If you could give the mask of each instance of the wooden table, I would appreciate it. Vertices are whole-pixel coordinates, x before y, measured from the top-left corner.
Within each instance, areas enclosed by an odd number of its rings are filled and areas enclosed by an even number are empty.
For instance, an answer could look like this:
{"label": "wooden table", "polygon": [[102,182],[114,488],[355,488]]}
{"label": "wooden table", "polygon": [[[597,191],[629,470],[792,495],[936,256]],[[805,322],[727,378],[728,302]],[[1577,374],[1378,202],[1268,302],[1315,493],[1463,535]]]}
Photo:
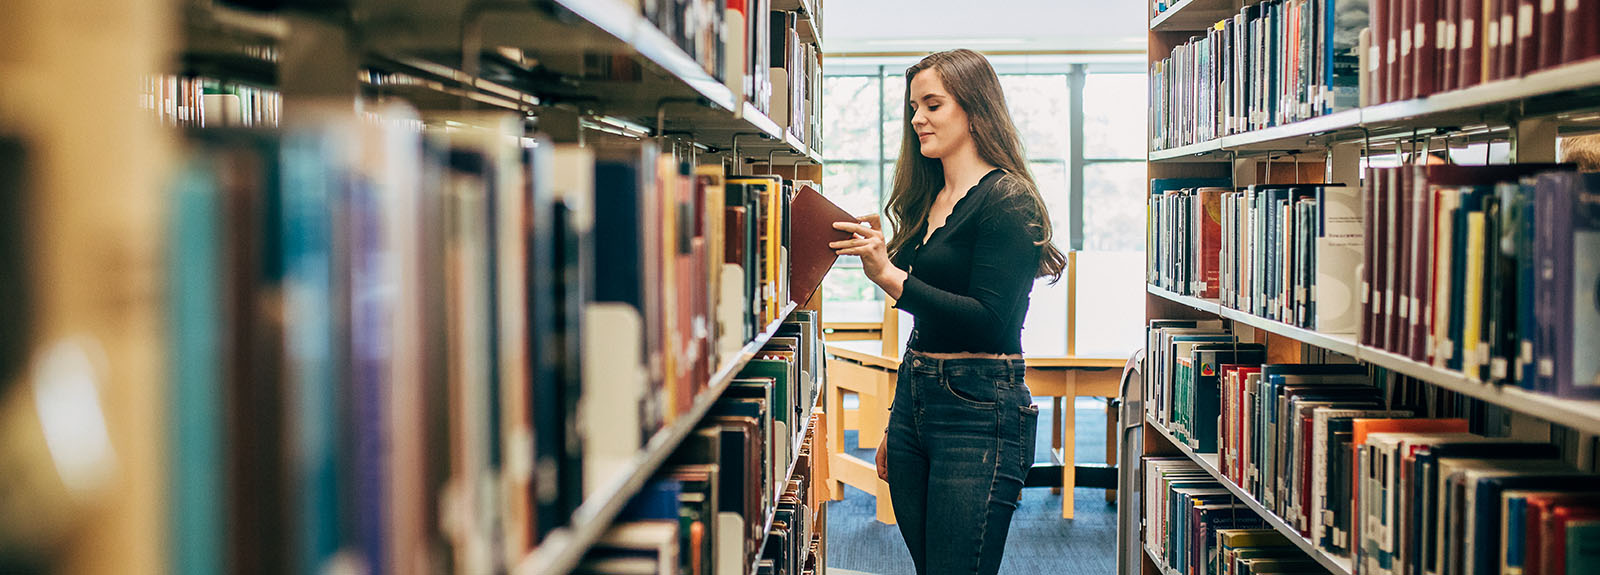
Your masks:
{"label": "wooden table", "polygon": [[[882,341],[857,341],[827,342],[829,385],[827,397],[830,429],[828,433],[829,449],[832,466],[829,487],[835,499],[842,498],[842,482],[877,496],[877,519],[893,524],[893,513],[886,484],[877,478],[875,464],[849,455],[844,450],[844,429],[858,429],[858,448],[877,448],[887,423],[888,409],[894,394],[899,357],[884,356]],[[1075,397],[1118,397],[1120,374],[1126,360],[1099,358],[1027,357],[1026,381],[1034,397],[1053,397],[1052,447],[1061,463],[1062,518],[1073,517],[1072,489],[1077,484],[1074,445],[1075,411],[1070,404]],[[857,411],[847,412],[843,405],[843,392],[856,392],[860,401]],[[1115,435],[1108,435],[1107,463],[1115,462]],[[1108,420],[1108,429],[1114,428],[1114,417]]]}

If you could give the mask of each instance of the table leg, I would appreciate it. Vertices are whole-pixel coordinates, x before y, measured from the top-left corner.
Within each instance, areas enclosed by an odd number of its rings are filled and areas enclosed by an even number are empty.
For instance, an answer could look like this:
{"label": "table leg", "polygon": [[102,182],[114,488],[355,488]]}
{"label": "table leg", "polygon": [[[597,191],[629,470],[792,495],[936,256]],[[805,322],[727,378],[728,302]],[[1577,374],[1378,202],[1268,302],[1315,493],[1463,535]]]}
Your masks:
{"label": "table leg", "polygon": [[[826,417],[828,431],[826,435],[827,457],[831,457],[835,454],[845,453],[844,430],[844,414],[843,398],[844,392],[836,386],[831,385],[826,388],[827,398],[827,405],[826,412],[837,416]],[[844,493],[842,483],[830,473],[825,482],[827,486],[830,500],[843,500]]]}
{"label": "table leg", "polygon": [[1062,509],[1062,517],[1069,519],[1073,517],[1074,510],[1075,466],[1075,423],[1076,373],[1070,371],[1063,374],[1064,392],[1062,396],[1064,400],[1060,419],[1063,432],[1061,441],[1063,478],[1061,491]]}

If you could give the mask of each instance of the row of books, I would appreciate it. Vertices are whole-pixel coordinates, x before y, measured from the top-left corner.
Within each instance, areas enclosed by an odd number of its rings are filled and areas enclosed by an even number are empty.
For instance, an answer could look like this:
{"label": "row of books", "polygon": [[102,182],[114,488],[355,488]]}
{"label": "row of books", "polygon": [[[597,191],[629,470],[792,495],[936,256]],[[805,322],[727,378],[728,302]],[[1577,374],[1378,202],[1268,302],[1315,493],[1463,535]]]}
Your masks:
{"label": "row of books", "polygon": [[1271,529],[1264,520],[1195,462],[1183,457],[1146,457],[1142,459],[1144,491],[1149,499],[1144,511],[1147,548],[1154,559],[1180,575],[1217,575],[1320,574],[1326,572],[1281,534]]}
{"label": "row of books", "polygon": [[1274,320],[1331,333],[1352,333],[1358,329],[1360,317],[1355,280],[1359,271],[1362,238],[1360,190],[1355,187],[1325,184],[1253,185],[1239,191],[1227,186],[1227,179],[1153,179],[1149,209],[1151,214],[1148,282],[1181,294],[1220,300],[1221,304]]}
{"label": "row of books", "polygon": [[1214,453],[1220,474],[1326,554],[1352,557],[1358,574],[1427,573],[1470,575],[1499,572],[1503,560],[1540,552],[1524,547],[1518,552],[1511,521],[1501,510],[1501,491],[1511,488],[1548,490],[1559,496],[1600,487],[1600,477],[1576,468],[1581,456],[1550,441],[1548,426],[1536,440],[1493,438],[1473,433],[1469,421],[1485,422],[1497,418],[1480,403],[1385,371],[1351,363],[1313,364],[1266,364],[1263,345],[1240,342],[1217,321],[1154,320],[1150,327],[1151,393],[1147,415],[1196,453]]}
{"label": "row of books", "polygon": [[1540,2],[1533,0],[1371,0],[1366,101],[1371,104],[1425,97],[1435,93],[1471,87],[1480,83],[1516,77],[1600,55],[1600,3],[1590,0],[1563,2]]}
{"label": "row of books", "polygon": [[1170,56],[1152,64],[1150,72],[1152,150],[1172,148],[1332,113],[1359,105],[1360,71],[1357,53],[1360,28],[1367,20],[1368,0],[1271,0],[1251,4],[1171,50]]}
{"label": "row of books", "polygon": [[771,62],[773,66],[770,76],[771,96],[765,111],[779,126],[809,146],[819,143],[821,131],[821,85],[820,50],[816,44],[801,42],[799,34],[799,14],[795,12],[773,11],[772,18]]}
{"label": "row of books", "polygon": [[281,118],[282,102],[281,95],[273,90],[226,82],[206,77],[183,75],[150,75],[144,77],[140,99],[140,108],[151,112],[164,125],[178,127],[277,126]]}
{"label": "row of books", "polygon": [[[645,488],[631,500],[604,537],[590,549],[576,572],[600,574],[643,573],[685,573],[695,575],[803,574],[816,572],[824,524],[821,515],[824,500],[813,481],[812,460],[818,420],[806,404],[804,435],[793,435],[777,415],[786,409],[774,400],[777,379],[741,377]],[[793,441],[793,457],[778,454],[779,444]]]}
{"label": "row of books", "polygon": [[1509,384],[1562,396],[1600,397],[1600,361],[1579,351],[1600,334],[1600,304],[1596,304],[1596,261],[1600,261],[1600,177],[1579,174],[1564,165],[1526,164],[1498,166],[1410,166],[1369,171],[1364,191],[1365,244],[1360,296],[1365,303],[1360,328],[1360,342],[1464,374],[1471,380]]}
{"label": "row of books", "polygon": [[[420,126],[416,114],[398,106],[359,119],[346,107],[322,114],[309,111],[282,131],[211,129],[191,132],[191,150],[171,195],[168,263],[174,564],[189,572],[312,572],[356,556],[374,573],[412,564],[471,572],[500,571],[568,521],[587,496],[617,477],[652,435],[693,408],[715,369],[729,361],[789,304],[785,249],[790,183],[774,177],[725,179],[720,166],[688,166],[646,142],[582,147],[527,136],[515,115],[458,113]],[[815,326],[787,330],[815,349]]]}

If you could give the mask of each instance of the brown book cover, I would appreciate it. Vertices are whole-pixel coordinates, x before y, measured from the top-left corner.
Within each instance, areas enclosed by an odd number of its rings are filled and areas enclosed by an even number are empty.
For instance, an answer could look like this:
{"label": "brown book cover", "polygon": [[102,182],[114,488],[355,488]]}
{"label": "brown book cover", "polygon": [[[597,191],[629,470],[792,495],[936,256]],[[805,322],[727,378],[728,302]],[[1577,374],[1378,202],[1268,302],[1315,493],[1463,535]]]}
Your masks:
{"label": "brown book cover", "polygon": [[1539,13],[1539,0],[1519,0],[1516,16],[1515,67],[1514,74],[1520,76],[1530,73],[1538,69],[1541,45],[1540,37],[1544,32],[1541,27],[1542,19]]}
{"label": "brown book cover", "polygon": [[1398,0],[1392,8],[1397,9],[1396,19],[1398,24],[1396,64],[1398,69],[1396,75],[1397,84],[1394,89],[1395,100],[1408,100],[1416,97],[1415,88],[1415,77],[1420,70],[1415,68],[1414,51],[1414,32],[1417,24],[1418,6],[1423,0]]}
{"label": "brown book cover", "polygon": [[819,286],[837,257],[835,250],[828,246],[830,242],[849,240],[854,235],[849,232],[833,229],[833,223],[843,221],[857,221],[854,217],[823,196],[810,186],[802,186],[796,194],[791,207],[791,216],[790,291],[792,302],[804,305]]}
{"label": "brown book cover", "polygon": [[1537,36],[1539,45],[1537,69],[1544,69],[1556,66],[1562,62],[1563,40],[1565,25],[1565,11],[1563,6],[1555,0],[1539,0],[1539,9],[1540,21],[1538,28],[1540,32]]}
{"label": "brown book cover", "polygon": [[1439,40],[1440,77],[1438,91],[1447,91],[1455,89],[1459,83],[1459,73],[1457,69],[1459,64],[1460,20],[1460,12],[1462,0],[1442,0],[1440,12],[1444,23],[1443,34]]}
{"label": "brown book cover", "polygon": [[1564,21],[1562,63],[1576,62],[1600,54],[1600,38],[1595,37],[1600,33],[1600,0],[1564,0]]}
{"label": "brown book cover", "polygon": [[1484,73],[1484,42],[1488,36],[1482,29],[1486,0],[1461,0],[1459,34],[1457,46],[1459,61],[1457,67],[1458,76],[1456,88],[1467,88],[1481,83]]}
{"label": "brown book cover", "polygon": [[1416,16],[1413,37],[1413,96],[1418,98],[1430,95],[1438,89],[1439,79],[1438,55],[1444,27],[1441,19],[1442,13],[1439,0],[1418,0],[1415,4]]}
{"label": "brown book cover", "polygon": [[1388,97],[1387,76],[1389,67],[1388,62],[1390,54],[1388,16],[1389,0],[1373,0],[1371,4],[1371,46],[1369,50],[1369,70],[1371,74],[1369,104],[1376,105],[1391,101]]}

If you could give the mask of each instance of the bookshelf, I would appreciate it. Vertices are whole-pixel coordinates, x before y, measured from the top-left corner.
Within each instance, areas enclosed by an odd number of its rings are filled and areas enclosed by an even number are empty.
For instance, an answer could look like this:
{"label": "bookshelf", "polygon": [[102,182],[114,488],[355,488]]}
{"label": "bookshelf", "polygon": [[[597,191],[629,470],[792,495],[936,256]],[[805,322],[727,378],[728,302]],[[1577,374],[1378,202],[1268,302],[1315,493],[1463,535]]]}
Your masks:
{"label": "bookshelf", "polygon": [[[1144,422],[1145,428],[1161,439],[1167,446],[1194,461],[1208,474],[1259,515],[1275,530],[1282,534],[1292,543],[1334,575],[1352,575],[1351,561],[1347,558],[1331,556],[1317,549],[1315,544],[1265,507],[1250,494],[1231,481],[1217,466],[1218,455],[1214,453],[1196,453],[1176,439],[1171,433],[1154,420],[1146,418]],[[1151,448],[1147,443],[1147,451]]]}
{"label": "bookshelf", "polygon": [[[223,0],[179,0],[178,2],[92,0],[63,7],[48,4],[21,7],[13,17],[31,32],[0,49],[0,144],[8,146],[20,140],[27,163],[4,164],[7,169],[22,165],[23,173],[0,172],[8,195],[20,181],[26,184],[26,212],[12,215],[14,225],[21,220],[39,224],[26,226],[30,235],[20,259],[26,259],[26,277],[5,279],[9,283],[27,283],[35,287],[27,301],[12,301],[17,306],[31,309],[27,323],[3,341],[7,354],[23,349],[25,355],[54,349],[77,363],[68,366],[79,371],[65,374],[82,386],[71,391],[81,393],[91,387],[89,395],[100,394],[92,407],[105,410],[103,414],[75,410],[69,415],[86,418],[101,414],[109,445],[110,461],[92,461],[88,463],[108,465],[106,468],[86,470],[104,474],[88,478],[90,488],[80,493],[40,494],[41,509],[51,513],[41,515],[32,544],[41,548],[11,547],[15,540],[0,541],[0,547],[7,547],[6,558],[0,559],[0,571],[14,567],[64,573],[158,573],[182,569],[205,570],[205,566],[174,562],[173,507],[168,506],[176,497],[168,492],[174,472],[171,466],[180,445],[169,427],[182,406],[170,403],[175,387],[166,370],[174,362],[171,353],[185,334],[167,329],[174,323],[167,291],[172,270],[164,267],[185,246],[168,246],[175,234],[168,226],[176,216],[170,215],[175,177],[191,167],[185,163],[207,154],[206,162],[214,161],[210,154],[221,154],[219,150],[205,148],[213,142],[153,120],[140,92],[142,82],[147,87],[158,77],[200,77],[236,85],[273,90],[287,102],[285,120],[305,121],[311,114],[294,117],[321,104],[341,114],[336,120],[349,120],[352,125],[384,114],[389,101],[408,104],[413,114],[380,119],[384,129],[403,130],[411,127],[423,132],[425,114],[459,114],[458,119],[482,112],[502,112],[496,119],[509,118],[518,129],[495,134],[510,137],[500,140],[496,153],[529,149],[575,151],[580,142],[594,142],[597,149],[606,145],[641,145],[635,149],[652,150],[655,144],[665,153],[684,151],[684,157],[710,167],[713,173],[703,175],[713,181],[719,159],[735,173],[748,172],[746,164],[758,164],[756,171],[763,171],[759,164],[769,163],[773,155],[821,164],[820,143],[795,136],[740,94],[736,76],[731,83],[708,71],[707,42],[684,49],[691,44],[674,38],[671,25],[665,32],[640,12],[640,5],[625,0],[542,0],[489,6],[457,0],[424,3],[378,0],[367,3],[239,2],[239,4],[300,7],[260,12],[231,6]],[[582,494],[581,502],[562,527],[553,530],[536,546],[528,543],[531,551],[515,548],[520,557],[492,559],[499,567],[513,569],[520,573],[559,575],[576,569],[633,497],[643,492],[654,474],[679,462],[670,458],[692,436],[743,369],[764,350],[799,306],[792,304],[766,306],[761,312],[776,318],[733,354],[736,341],[720,349],[710,341],[699,355],[683,354],[694,359],[709,357],[708,353],[722,352],[721,365],[696,364],[689,368],[679,367],[679,374],[694,373],[694,377],[674,380],[683,389],[702,388],[698,394],[681,393],[671,399],[685,403],[659,409],[668,412],[672,422],[657,429],[653,424],[623,473],[608,477],[591,492]],[[517,308],[504,302],[517,299],[505,285],[527,285],[503,283],[508,277],[516,277],[506,267],[462,281],[460,277],[432,277],[415,283],[428,283],[426,296],[418,296],[417,301],[439,302],[450,297],[476,297],[483,293],[493,294],[474,300],[471,305],[487,305],[460,312],[460,307],[436,306],[439,317],[457,313],[472,329],[494,324],[487,319],[491,305]],[[301,433],[285,433],[286,437],[332,430],[329,435],[338,435],[338,441],[367,442],[373,429],[395,434],[382,436],[386,447],[401,446],[414,436],[404,436],[385,426],[394,422],[377,422],[377,416],[357,423],[371,424],[370,428],[349,423],[384,410],[383,417],[393,416],[401,408],[382,400],[364,397],[371,402],[345,413],[345,406],[322,405],[327,411],[339,411],[325,420],[316,419],[322,412],[291,421],[297,432],[303,428],[314,430]],[[469,376],[496,380],[495,388],[472,390],[482,393],[473,399],[514,405],[527,397],[494,394],[500,391],[499,377],[511,382],[514,360],[478,360],[492,353],[516,354],[518,342],[508,333],[527,326],[508,327],[502,335],[500,326],[482,328],[490,344],[473,350],[484,353],[461,363],[474,362],[470,368],[480,370]],[[416,223],[386,211],[375,219],[383,223],[339,239],[352,241],[339,247],[348,250],[340,255],[361,254],[353,245],[372,241],[373,244],[394,241],[384,245],[399,253],[398,241],[386,234],[416,238],[439,239],[438,235],[426,235],[440,230],[423,231],[401,225],[378,232],[372,230],[395,222]],[[510,511],[515,497],[504,492],[454,507],[456,486],[450,487],[451,494],[428,491],[433,485],[423,487],[418,507],[446,516],[454,513],[477,513],[463,510],[487,501],[504,506],[493,519],[511,522],[509,516],[528,511]],[[790,10],[805,14],[797,20],[799,37],[813,48],[821,44],[820,0],[793,0],[775,2],[774,10]],[[412,558],[431,561],[402,566],[366,563],[371,557],[361,557],[356,569],[376,572],[430,573],[439,563],[457,560],[450,551],[404,549]],[[679,240],[704,241],[717,249],[708,256],[685,265],[673,273],[685,286],[701,279],[697,272],[721,271],[723,244],[709,242],[712,234],[698,230],[685,236],[679,227]],[[460,229],[471,228],[477,221],[452,220],[450,233],[480,232],[483,243],[451,252],[452,258],[470,249],[493,254],[519,244],[515,232],[496,233],[488,225],[461,232]],[[287,390],[285,394],[300,394],[285,402],[282,411],[288,412],[321,398],[320,393],[338,385],[355,385],[338,378],[353,377],[342,372],[329,378],[326,388],[307,389],[326,382],[275,381]],[[471,139],[481,134],[469,132],[484,127],[471,124],[471,120],[441,120],[427,129],[439,129],[430,135],[441,136],[446,128],[462,135],[446,144],[461,147],[445,149],[443,154],[459,153],[471,164],[475,160],[490,162],[474,156]],[[458,516],[430,524],[420,521],[405,526],[434,535],[449,529],[450,545],[491,547],[487,541],[461,541],[474,534],[453,523],[463,522]],[[417,375],[422,369],[407,372],[399,366],[417,367],[424,360],[409,363],[398,358],[398,349],[408,348],[397,341],[384,340],[393,347],[383,351],[393,353],[384,363],[383,369],[405,374],[404,378],[432,377],[448,369]],[[501,264],[496,254],[457,266],[462,260],[451,260],[449,271],[431,268],[426,273],[470,275]],[[10,413],[30,413],[31,398],[16,391],[29,386],[21,385],[0,386]],[[270,557],[281,562],[265,567],[252,563],[242,569],[324,571],[329,566],[301,564],[302,558]],[[341,467],[341,474],[360,475],[359,481],[384,482],[383,488],[400,492],[402,487],[393,487],[387,477],[373,477],[390,469]],[[496,435],[515,425],[493,428],[516,410],[496,403],[482,427]],[[491,445],[485,452],[493,452],[494,457],[513,452],[512,461],[522,441],[534,441],[507,431],[503,453],[501,444]],[[339,365],[353,372],[370,366],[352,366],[372,357],[353,359],[357,351],[341,347],[329,355],[353,365]],[[238,145],[245,137],[280,138],[288,131],[257,129],[247,136],[227,129],[230,134],[218,138],[241,137],[229,145]],[[282,540],[318,538],[326,533],[298,532],[304,524],[283,525]],[[442,442],[447,448],[428,454],[443,459],[440,454],[462,458],[482,457],[484,452],[468,455],[456,453],[455,435]],[[278,546],[262,546],[264,555],[298,553],[306,550],[295,546],[299,541]],[[319,319],[357,323],[348,316],[337,318],[338,312],[362,313],[334,304]],[[305,319],[292,302],[277,310],[285,324]],[[263,151],[259,157],[231,148],[229,161],[266,159],[262,164],[277,164]],[[616,65],[625,73],[598,75],[591,69],[604,66],[583,61],[587,57]],[[470,483],[451,466],[463,465],[459,460],[440,463],[437,461],[428,462],[449,468],[450,482]],[[466,337],[454,331],[449,331],[451,344],[470,348],[462,342],[482,343],[476,333]],[[228,485],[227,488],[239,488],[226,494],[226,501],[209,503],[219,507],[232,505],[237,495],[255,487]],[[458,430],[433,429],[447,427],[437,419],[426,420],[426,427],[437,434],[428,437],[429,441]],[[42,448],[26,454],[39,459],[18,462],[18,468],[50,462]],[[504,479],[497,474],[491,480],[504,482],[506,492],[516,491],[514,471],[506,471]],[[259,205],[237,205],[240,220],[251,221]],[[426,168],[444,171],[458,168],[429,155]],[[408,272],[429,265],[408,260],[406,264],[394,264],[386,273],[405,273],[397,270],[409,264]],[[235,533],[215,535],[217,538],[237,536],[229,545],[247,545],[257,542]],[[355,214],[355,218],[373,214],[353,210],[349,213],[329,209],[328,220]],[[230,321],[244,323],[243,317],[256,310],[229,310]],[[349,262],[340,259],[323,272],[337,276]],[[256,278],[217,280],[223,283],[250,284],[242,292],[259,286],[251,284]],[[323,510],[296,508],[282,514],[314,515]],[[798,457],[786,465],[788,475],[804,474],[798,469]],[[338,277],[331,283],[372,281],[371,277],[352,278]],[[732,339],[745,339],[754,328],[741,326]],[[427,185],[443,187],[439,179],[401,191],[417,192]],[[688,294],[674,286],[654,286],[665,293]],[[238,237],[250,236],[253,231],[272,238],[271,233],[253,229],[237,231]],[[263,209],[260,219],[275,222],[279,214]],[[329,349],[347,344],[354,348],[364,344],[341,340],[328,344]],[[531,269],[535,263],[549,263],[530,256],[520,263]],[[274,360],[284,359],[293,353],[273,348]],[[201,102],[188,102],[185,112],[194,115]],[[446,335],[429,333],[429,342],[445,342]],[[364,140],[362,152],[375,152],[372,148],[383,147]],[[529,189],[548,192],[547,183],[529,184]],[[283,449],[305,446],[294,436]],[[381,506],[395,501],[368,493]],[[81,74],[84,63],[92,63],[97,72]],[[351,225],[341,231],[350,231],[358,226],[342,220],[329,226]],[[385,523],[379,529],[404,530],[395,526],[403,522]],[[717,330],[699,324],[697,336]],[[404,186],[384,187],[388,182],[372,184],[392,192]],[[506,462],[504,470],[533,462]],[[510,540],[516,535],[497,532],[493,537]],[[283,504],[284,509],[305,503],[305,499]],[[270,340],[303,343],[292,336]],[[720,297],[715,293],[698,299],[714,302]],[[370,302],[338,302],[361,308]],[[227,422],[249,428],[255,421]],[[421,145],[408,149],[422,159]],[[228,190],[242,196],[259,190]],[[296,294],[294,297],[316,298],[320,293]],[[350,491],[374,489],[366,482]],[[535,174],[552,164],[534,164]],[[563,248],[575,253],[581,248],[562,243]],[[775,512],[769,512],[764,524],[771,526]],[[421,340],[414,332],[405,343],[414,343]],[[532,138],[536,131],[550,135],[550,138]],[[389,544],[390,531],[384,531],[382,543]],[[677,253],[679,265],[691,256]],[[404,544],[403,536],[395,536],[396,547]],[[342,332],[327,339],[336,340],[350,334]],[[217,510],[217,515],[234,513],[233,509]],[[388,548],[373,553],[388,558]],[[499,203],[477,215],[504,207]],[[416,397],[395,399],[394,403],[416,400]],[[340,466],[355,463],[357,460],[339,460]],[[820,167],[804,174],[820,176]],[[19,428],[23,425],[19,419],[7,419]],[[646,253],[645,258],[664,256],[662,253]],[[425,321],[406,323],[409,327],[424,325]],[[268,405],[260,411],[273,411],[278,405]],[[762,233],[777,233],[777,224]],[[215,555],[235,553],[234,549],[216,552]],[[578,69],[562,68],[560,64],[574,64]],[[809,86],[820,97],[820,85]],[[654,246],[636,246],[641,253]],[[26,370],[14,379],[28,379]],[[718,572],[739,571],[739,565]],[[574,268],[562,268],[561,272],[577,273]],[[698,286],[709,291],[723,286]],[[236,433],[231,427],[217,435]],[[11,147],[0,148],[5,154],[15,151]],[[220,275],[219,268],[207,268],[207,271]],[[229,340],[229,351],[240,342]],[[761,26],[770,24],[762,13]],[[579,208],[562,214],[584,213]],[[456,330],[457,324],[437,331]],[[430,244],[430,248],[446,249],[446,246]],[[422,487],[422,480],[406,487]],[[563,276],[562,280],[574,280],[576,275]],[[724,232],[720,229],[714,235],[720,240]],[[259,248],[264,253],[279,246]],[[462,571],[478,572],[476,569],[458,567]],[[387,319],[398,325],[407,320]],[[693,177],[684,177],[685,182],[697,182]],[[218,457],[239,457],[231,452]],[[749,566],[747,573],[755,573],[756,566]],[[456,250],[461,244],[451,244],[448,249]],[[218,258],[235,257],[234,251]],[[237,252],[258,249],[252,245]],[[355,404],[357,399],[338,396]],[[711,205],[721,213],[721,203]],[[237,323],[217,330],[237,328]],[[678,325],[689,325],[687,316]],[[639,327],[641,332],[658,326]],[[370,180],[382,180],[389,172]],[[349,127],[330,127],[329,132]],[[239,352],[239,357],[258,350]],[[71,404],[74,409],[91,406]],[[437,388],[446,385],[430,380]],[[492,189],[485,184],[475,190]],[[444,195],[437,188],[426,190]],[[48,470],[49,466],[39,465],[38,470]],[[356,511],[338,510],[355,516]],[[461,414],[449,411],[451,419]],[[251,180],[247,173],[239,181]],[[442,396],[433,404],[444,404]],[[531,489],[519,494],[527,498]],[[504,225],[501,230],[519,229]],[[568,189],[558,193],[577,194]],[[314,235],[311,231],[295,238]],[[462,428],[479,422],[462,423]],[[0,157],[7,162],[18,158]],[[47,424],[60,424],[58,421],[44,421]],[[443,364],[427,364],[430,369]],[[15,437],[7,436],[8,446]],[[341,491],[340,499],[350,495]],[[369,270],[356,271],[353,277]],[[252,500],[239,505],[254,505]],[[263,380],[280,374],[262,376]],[[247,202],[261,199],[251,196]],[[338,481],[356,481],[342,477]],[[50,498],[62,494],[59,501]],[[42,358],[27,357],[32,362]],[[341,525],[337,529],[355,528]],[[648,165],[653,170],[662,166]]]}
{"label": "bookshelf", "polygon": [[[1157,149],[1157,128],[1152,125],[1147,178],[1231,178],[1235,186],[1322,181],[1358,185],[1362,177],[1363,157],[1393,154],[1399,149],[1437,149],[1443,144],[1509,142],[1513,163],[1554,162],[1558,136],[1594,132],[1600,117],[1600,58],[1592,58],[1417,98],[1351,108],[1288,123]],[[1519,419],[1536,419],[1587,437],[1600,433],[1600,401],[1565,398],[1530,391],[1512,384],[1484,383],[1462,373],[1361,343],[1355,333],[1330,333],[1293,325],[1230,308],[1217,300],[1189,296],[1148,284],[1146,291],[1146,319],[1222,319],[1255,331],[1253,341],[1266,344],[1268,363],[1295,363],[1313,349],[1334,352],[1506,410]],[[1325,569],[1336,575],[1352,574],[1350,558],[1329,555],[1278,518],[1216,468],[1217,454],[1198,453],[1179,443],[1156,420],[1138,416],[1145,455],[1180,456],[1191,460]],[[1163,12],[1150,11],[1147,47],[1151,65],[1161,62],[1178,46],[1259,0],[1180,0]],[[1139,549],[1122,548],[1121,574],[1180,575],[1157,560],[1148,544]],[[1313,166],[1323,176],[1311,179],[1279,173],[1285,155]],[[1359,89],[1365,94],[1370,74],[1362,70]],[[1125,534],[1124,539],[1143,541],[1144,532]],[[1579,342],[1578,348],[1593,347],[1593,342]],[[1136,521],[1126,529],[1144,530]],[[1142,467],[1133,476],[1142,480]]]}
{"label": "bookshelf", "polygon": [[[781,318],[770,323],[758,337],[743,347],[738,355],[725,363],[713,376],[707,389],[698,396],[691,411],[683,415],[671,425],[658,431],[637,455],[626,473],[618,476],[608,485],[591,495],[573,515],[570,524],[551,533],[517,568],[518,574],[566,573],[576,566],[586,551],[605,531],[630,498],[640,490],[660,466],[695,428],[743,366],[750,361],[773,336],[783,322],[798,306],[791,302],[784,309]],[[788,476],[793,474],[794,467],[791,461]],[[771,518],[769,514],[767,524],[770,529]]]}

